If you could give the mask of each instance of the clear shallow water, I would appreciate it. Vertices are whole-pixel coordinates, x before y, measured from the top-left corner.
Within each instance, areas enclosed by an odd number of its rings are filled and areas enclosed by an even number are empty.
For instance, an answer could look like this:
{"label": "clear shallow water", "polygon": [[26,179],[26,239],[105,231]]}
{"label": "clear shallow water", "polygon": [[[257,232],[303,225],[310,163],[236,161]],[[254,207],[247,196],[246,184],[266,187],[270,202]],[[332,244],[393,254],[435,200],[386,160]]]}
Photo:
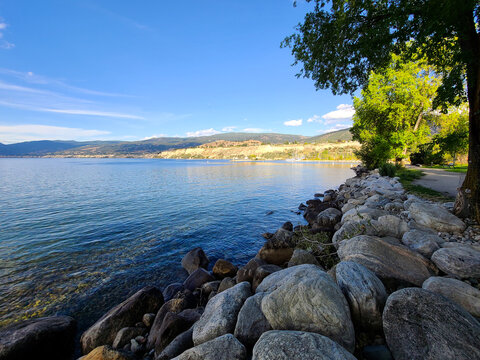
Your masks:
{"label": "clear shallow water", "polygon": [[185,280],[186,274],[179,265],[183,255],[194,247],[201,246],[210,258],[212,265],[220,257],[241,265],[254,256],[263,243],[262,233],[274,231],[287,220],[295,224],[304,223],[303,217],[295,214],[299,203],[313,197],[314,193],[336,187],[347,178],[354,175],[349,164],[201,161],[143,159],[0,159],[0,326],[22,319],[59,313],[71,315],[78,320],[80,330],[90,325],[108,309],[145,285],[156,285],[162,288],[172,282]]}

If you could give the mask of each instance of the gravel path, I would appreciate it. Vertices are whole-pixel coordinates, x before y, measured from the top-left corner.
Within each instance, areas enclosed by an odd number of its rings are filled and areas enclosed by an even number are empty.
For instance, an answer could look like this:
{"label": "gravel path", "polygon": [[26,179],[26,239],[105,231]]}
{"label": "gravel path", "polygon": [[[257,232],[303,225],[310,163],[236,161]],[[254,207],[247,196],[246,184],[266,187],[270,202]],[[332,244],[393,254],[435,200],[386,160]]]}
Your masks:
{"label": "gravel path", "polygon": [[448,195],[452,197],[456,197],[457,190],[462,184],[465,177],[464,173],[449,172],[442,169],[434,169],[411,167],[413,169],[418,169],[422,171],[425,175],[418,179],[412,182],[415,184],[423,186],[437,191]]}

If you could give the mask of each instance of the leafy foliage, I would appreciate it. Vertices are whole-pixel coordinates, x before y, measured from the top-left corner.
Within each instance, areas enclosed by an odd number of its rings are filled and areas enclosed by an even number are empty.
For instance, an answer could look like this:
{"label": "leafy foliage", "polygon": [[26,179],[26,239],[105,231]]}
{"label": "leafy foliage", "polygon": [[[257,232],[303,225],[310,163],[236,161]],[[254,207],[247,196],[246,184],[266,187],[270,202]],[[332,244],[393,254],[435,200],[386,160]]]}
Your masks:
{"label": "leafy foliage", "polygon": [[379,172],[381,176],[387,176],[392,178],[395,177],[396,171],[397,170],[395,165],[390,163],[383,163],[379,168]]}

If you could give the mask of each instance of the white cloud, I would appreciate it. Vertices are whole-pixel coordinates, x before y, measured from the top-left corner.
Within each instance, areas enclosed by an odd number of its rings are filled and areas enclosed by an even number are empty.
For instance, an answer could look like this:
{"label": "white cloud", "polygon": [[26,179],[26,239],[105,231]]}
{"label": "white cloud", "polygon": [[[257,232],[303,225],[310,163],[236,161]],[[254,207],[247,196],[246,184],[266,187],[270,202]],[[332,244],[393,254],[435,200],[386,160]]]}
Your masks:
{"label": "white cloud", "polygon": [[5,30],[7,26],[7,24],[3,22],[1,22],[0,25],[0,30]]}
{"label": "white cloud", "polygon": [[221,132],[216,130],[212,128],[208,129],[200,130],[193,132],[187,132],[186,135],[188,137],[193,137],[208,136],[215,135],[221,133]]}
{"label": "white cloud", "polygon": [[286,126],[292,126],[296,127],[297,126],[301,126],[303,122],[303,119],[299,119],[297,120],[293,120],[285,121],[284,124]]}
{"label": "white cloud", "polygon": [[244,131],[242,132],[255,133],[259,133],[272,131],[270,130],[259,128],[246,128],[242,130]]}
{"label": "white cloud", "polygon": [[29,124],[27,125],[0,125],[0,142],[8,144],[9,143],[13,143],[25,141],[44,140],[86,140],[99,137],[100,136],[110,134],[109,131],[96,130],[62,127],[57,126],[41,125]]}
{"label": "white cloud", "polygon": [[355,113],[355,111],[352,105],[344,104],[339,104],[341,105],[337,106],[337,110],[329,112],[321,117],[325,120],[325,124],[329,124],[339,122],[337,121],[351,120],[353,116]]}
{"label": "white cloud", "polygon": [[228,126],[221,129],[223,130],[221,131],[226,132],[231,132],[235,130],[236,128],[237,130],[237,126]]}
{"label": "white cloud", "polygon": [[11,49],[15,47],[15,44],[11,43],[6,40],[3,40],[4,34],[3,32],[8,26],[7,22],[6,24],[0,17],[0,40],[0,48],[5,49]]}
{"label": "white cloud", "polygon": [[308,123],[317,122],[321,122],[321,119],[319,115],[314,115],[308,119],[307,120]]}
{"label": "white cloud", "polygon": [[158,138],[165,137],[169,136],[168,135],[161,133],[163,134],[157,134],[147,137],[146,137],[140,140],[148,140]]}

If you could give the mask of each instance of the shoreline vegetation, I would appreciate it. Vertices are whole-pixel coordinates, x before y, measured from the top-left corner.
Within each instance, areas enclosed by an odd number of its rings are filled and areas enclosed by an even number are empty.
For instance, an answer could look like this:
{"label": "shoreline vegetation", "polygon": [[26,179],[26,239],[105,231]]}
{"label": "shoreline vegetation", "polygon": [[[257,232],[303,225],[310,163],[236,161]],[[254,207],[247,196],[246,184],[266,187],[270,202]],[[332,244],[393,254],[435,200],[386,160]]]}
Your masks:
{"label": "shoreline vegetation", "polygon": [[103,359],[144,360],[174,359],[239,360],[329,358],[353,360],[358,359],[450,358],[463,359],[480,358],[480,227],[471,219],[460,220],[450,212],[454,203],[437,203],[408,193],[400,181],[408,175],[393,178],[356,166],[357,177],[348,179],[335,190],[328,190],[298,206],[308,224],[295,227],[289,221],[273,233],[264,233],[265,243],[254,258],[242,267],[220,258],[213,265],[200,247],[190,250],[181,260],[186,277],[160,290],[153,286],[145,287],[110,310],[81,335],[80,344],[75,343],[75,320],[67,316],[54,316],[17,323],[0,330],[0,359],[8,359],[44,356],[53,359],[71,358],[74,348],[82,347],[83,360]]}

